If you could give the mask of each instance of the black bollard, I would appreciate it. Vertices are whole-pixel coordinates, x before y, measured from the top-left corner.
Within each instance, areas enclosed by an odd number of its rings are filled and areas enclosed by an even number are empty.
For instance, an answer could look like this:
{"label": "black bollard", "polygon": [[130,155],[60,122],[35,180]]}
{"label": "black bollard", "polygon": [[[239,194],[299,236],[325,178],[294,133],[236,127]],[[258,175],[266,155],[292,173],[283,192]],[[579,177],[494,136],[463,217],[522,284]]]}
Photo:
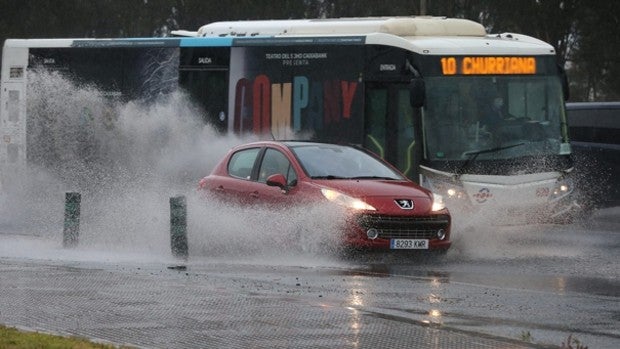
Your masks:
{"label": "black bollard", "polygon": [[171,248],[173,256],[179,258],[188,259],[187,221],[186,199],[184,196],[170,197],[170,224],[171,244]]}
{"label": "black bollard", "polygon": [[65,209],[64,218],[63,241],[63,247],[68,248],[76,246],[78,242],[80,217],[80,212],[81,194],[74,192],[67,192],[65,195]]}

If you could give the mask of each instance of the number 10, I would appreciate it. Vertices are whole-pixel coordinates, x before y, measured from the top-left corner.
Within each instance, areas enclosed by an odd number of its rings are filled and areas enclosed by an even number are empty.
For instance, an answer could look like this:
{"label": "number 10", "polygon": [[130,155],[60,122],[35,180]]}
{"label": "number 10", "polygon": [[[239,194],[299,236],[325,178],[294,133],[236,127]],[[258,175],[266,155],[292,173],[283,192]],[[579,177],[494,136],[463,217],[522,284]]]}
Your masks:
{"label": "number 10", "polygon": [[452,75],[456,74],[457,69],[456,60],[454,57],[448,57],[446,58],[441,58],[442,72],[445,75]]}

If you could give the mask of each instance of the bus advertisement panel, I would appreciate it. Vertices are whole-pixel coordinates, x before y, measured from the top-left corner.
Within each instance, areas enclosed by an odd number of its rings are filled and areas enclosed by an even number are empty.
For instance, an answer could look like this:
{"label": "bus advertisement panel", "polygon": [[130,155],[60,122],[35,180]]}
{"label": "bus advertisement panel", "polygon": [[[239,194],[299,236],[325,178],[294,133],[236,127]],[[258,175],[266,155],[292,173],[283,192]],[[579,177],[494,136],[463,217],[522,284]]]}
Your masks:
{"label": "bus advertisement panel", "polygon": [[229,108],[230,113],[228,129],[237,132],[249,132],[257,134],[269,134],[278,139],[289,139],[308,131],[307,137],[315,136],[322,139],[345,140],[353,140],[360,139],[363,132],[363,86],[361,82],[363,64],[363,46],[350,45],[344,48],[342,46],[313,44],[311,39],[306,40],[301,44],[284,43],[280,40],[274,39],[272,43],[260,41],[260,45],[253,40],[250,45],[232,47],[229,92]]}
{"label": "bus advertisement panel", "polygon": [[149,39],[135,40],[115,39],[111,40],[74,40],[71,47],[50,47],[30,48],[29,53],[28,69],[43,69],[59,72],[67,78],[85,86],[93,85],[109,97],[119,97],[123,100],[147,99],[152,100],[177,88],[178,82],[179,40],[153,40]]}

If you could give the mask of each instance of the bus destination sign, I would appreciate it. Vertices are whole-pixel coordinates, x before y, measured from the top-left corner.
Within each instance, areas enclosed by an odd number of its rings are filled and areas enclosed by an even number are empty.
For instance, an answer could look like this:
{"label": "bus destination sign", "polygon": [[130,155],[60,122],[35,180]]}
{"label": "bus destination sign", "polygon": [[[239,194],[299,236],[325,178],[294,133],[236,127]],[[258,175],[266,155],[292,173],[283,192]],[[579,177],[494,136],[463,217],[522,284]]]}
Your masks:
{"label": "bus destination sign", "polygon": [[443,75],[503,75],[536,74],[536,58],[528,56],[459,56],[455,57],[443,57],[440,59],[441,65],[441,71]]}

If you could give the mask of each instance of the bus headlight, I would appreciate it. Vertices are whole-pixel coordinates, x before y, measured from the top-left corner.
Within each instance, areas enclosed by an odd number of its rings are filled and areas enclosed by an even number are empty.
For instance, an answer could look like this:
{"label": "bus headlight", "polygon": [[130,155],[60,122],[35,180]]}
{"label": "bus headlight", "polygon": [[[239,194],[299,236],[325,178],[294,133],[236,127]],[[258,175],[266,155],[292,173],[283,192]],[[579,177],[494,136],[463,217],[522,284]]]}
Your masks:
{"label": "bus headlight", "polygon": [[468,197],[463,189],[463,188],[456,186],[450,186],[446,191],[447,197],[450,199],[462,199]]}
{"label": "bus headlight", "polygon": [[552,191],[549,199],[551,200],[555,200],[563,197],[569,194],[573,191],[574,187],[573,186],[572,180],[568,179],[566,180],[562,180],[557,182],[553,190]]}
{"label": "bus headlight", "polygon": [[445,196],[445,199],[449,201],[452,200],[458,200],[467,199],[468,197],[463,187],[455,183],[434,179],[429,179],[427,180],[430,185],[431,190],[436,193],[440,193]]}

